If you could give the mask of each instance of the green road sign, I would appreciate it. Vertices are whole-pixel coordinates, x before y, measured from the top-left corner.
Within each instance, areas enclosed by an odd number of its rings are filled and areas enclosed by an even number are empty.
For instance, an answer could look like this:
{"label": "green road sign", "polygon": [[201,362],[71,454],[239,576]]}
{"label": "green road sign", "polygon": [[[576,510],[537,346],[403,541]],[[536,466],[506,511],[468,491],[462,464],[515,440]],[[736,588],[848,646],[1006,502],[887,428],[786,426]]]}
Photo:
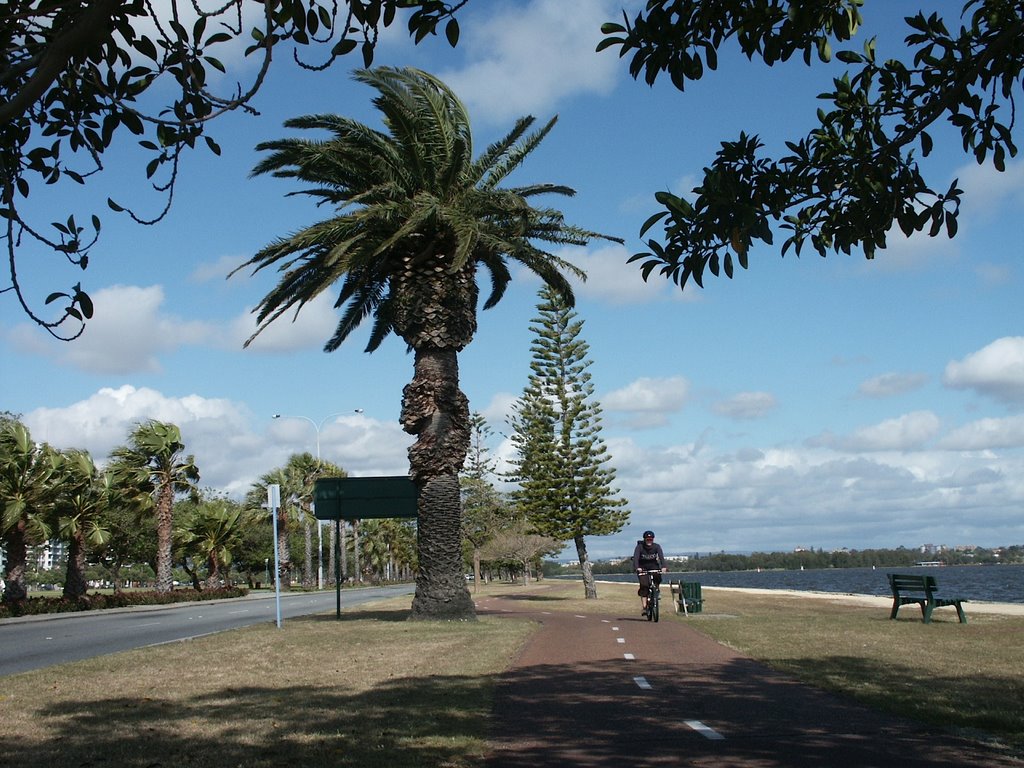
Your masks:
{"label": "green road sign", "polygon": [[315,515],[320,520],[353,520],[377,518],[415,518],[417,514],[417,488],[411,479],[405,476],[383,476],[377,477],[326,478],[316,480],[314,493]]}

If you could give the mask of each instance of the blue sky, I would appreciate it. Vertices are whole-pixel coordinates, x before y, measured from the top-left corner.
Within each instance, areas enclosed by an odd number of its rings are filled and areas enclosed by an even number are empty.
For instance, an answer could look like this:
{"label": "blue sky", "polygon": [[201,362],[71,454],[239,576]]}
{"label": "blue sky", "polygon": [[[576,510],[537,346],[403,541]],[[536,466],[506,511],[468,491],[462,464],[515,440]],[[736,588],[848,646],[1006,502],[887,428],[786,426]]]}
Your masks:
{"label": "blue sky", "polygon": [[[479,151],[523,114],[560,118],[555,129],[510,183],[549,181],[573,186],[576,198],[556,201],[574,224],[626,238],[625,247],[604,243],[560,253],[589,272],[577,293],[607,445],[633,518],[623,533],[590,541],[592,557],[627,556],[640,531],[652,527],[668,553],[973,544],[987,546],[1024,543],[1024,336],[1020,295],[1024,164],[1015,160],[1002,175],[958,153],[959,139],[941,145],[924,167],[936,187],[958,177],[966,196],[957,239],[891,236],[890,247],[869,263],[861,255],[796,258],[762,246],[752,252],[749,270],[682,291],[656,278],[647,285],[626,258],[642,247],[637,234],[663,188],[682,194],[694,186],[722,140],[756,132],[773,148],[807,130],[830,73],[792,64],[770,70],[724,55],[720,70],[686,91],[634,82],[614,52],[594,53],[601,22],[616,19],[621,1],[472,2],[460,16],[463,39],[454,51],[439,39],[415,47],[401,35],[388,35],[374,63],[425,68],[448,82],[470,108]],[[133,422],[153,418],[178,423],[202,471],[202,484],[238,495],[295,451],[316,451],[356,475],[403,474],[410,439],[397,424],[402,389],[412,375],[412,360],[397,338],[367,356],[364,332],[332,355],[321,351],[336,322],[331,297],[306,308],[294,323],[282,318],[247,350],[241,346],[254,327],[249,311],[273,283],[273,275],[225,275],[266,243],[323,216],[286,181],[248,177],[259,141],[284,136],[283,120],[301,114],[335,111],[378,126],[371,90],[350,80],[354,59],[325,73],[305,73],[281,56],[256,105],[262,116],[231,115],[212,127],[224,155],[197,152],[186,158],[171,214],[158,225],[144,228],[106,210],[107,195],[152,214],[160,208],[128,143],[84,194],[65,188],[34,193],[31,210],[45,224],[60,210],[104,215],[103,237],[84,275],[41,252],[22,251],[19,276],[38,300],[81,279],[96,302],[96,316],[81,340],[58,343],[27,322],[8,294],[0,296],[0,408],[21,414],[37,440],[90,450],[98,459],[123,442]],[[496,433],[492,449],[507,456],[505,415],[529,376],[529,323],[536,313],[538,280],[520,273],[500,306],[481,314],[478,335],[461,357],[462,388]],[[898,8],[874,23],[874,3],[865,16],[883,46],[899,41]]]}

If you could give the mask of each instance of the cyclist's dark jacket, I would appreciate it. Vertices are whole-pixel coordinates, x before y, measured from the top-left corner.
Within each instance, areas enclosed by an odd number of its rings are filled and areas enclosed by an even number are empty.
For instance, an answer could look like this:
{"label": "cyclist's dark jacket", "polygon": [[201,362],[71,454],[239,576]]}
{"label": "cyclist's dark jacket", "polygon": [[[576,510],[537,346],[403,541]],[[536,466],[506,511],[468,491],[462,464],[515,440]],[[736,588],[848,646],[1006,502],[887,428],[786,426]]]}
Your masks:
{"label": "cyclist's dark jacket", "polygon": [[640,569],[647,570],[656,570],[660,571],[665,565],[665,557],[662,548],[659,543],[654,543],[649,546],[646,545],[643,540],[639,540],[635,548],[633,555],[633,568],[635,572]]}

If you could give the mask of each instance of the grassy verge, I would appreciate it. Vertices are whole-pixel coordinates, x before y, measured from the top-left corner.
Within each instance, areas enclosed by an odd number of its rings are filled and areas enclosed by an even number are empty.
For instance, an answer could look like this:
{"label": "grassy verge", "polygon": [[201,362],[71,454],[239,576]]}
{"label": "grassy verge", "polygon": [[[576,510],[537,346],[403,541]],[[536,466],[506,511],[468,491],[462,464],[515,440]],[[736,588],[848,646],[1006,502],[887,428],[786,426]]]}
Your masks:
{"label": "grassy verge", "polygon": [[1024,617],[973,613],[967,604],[968,625],[960,625],[952,608],[936,611],[931,625],[924,625],[913,606],[903,609],[896,621],[889,621],[888,609],[805,597],[770,596],[723,590],[706,591],[708,612],[685,619],[700,631],[767,664],[817,686],[844,694],[881,711],[900,713],[931,725],[950,728],[981,740],[994,737],[1018,754],[1024,754],[1024,663]]}
{"label": "grassy verge", "polygon": [[[493,689],[498,676],[532,632],[531,623],[487,617],[469,624],[406,623],[408,597],[346,612],[339,623],[332,615],[289,620],[281,630],[266,625],[187,642],[124,653],[0,679],[0,754],[21,768],[53,768],[57,765],[101,767],[344,766],[393,767],[401,754],[401,765],[464,768],[483,764]],[[1024,680],[1020,673],[1024,618],[974,614],[967,626],[943,616],[927,627],[911,617],[889,622],[887,610],[814,599],[707,590],[707,612],[684,619],[663,611],[663,621],[681,621],[781,670],[884,710],[900,710],[928,723],[993,735],[1024,751]],[[619,613],[635,610],[637,599],[632,585],[599,585],[600,601],[584,601],[579,584],[546,584],[538,599],[548,611]],[[497,593],[532,594],[532,587],[483,586],[478,596]]]}
{"label": "grassy verge", "polygon": [[406,622],[409,599],[405,598],[345,613],[341,622],[331,615],[289,620],[282,629],[267,625],[0,678],[0,755],[22,768],[69,766],[152,768],[331,766],[394,767],[397,753],[403,766],[473,766],[481,764],[487,737],[494,682],[532,630],[531,624],[488,618],[465,624]]}

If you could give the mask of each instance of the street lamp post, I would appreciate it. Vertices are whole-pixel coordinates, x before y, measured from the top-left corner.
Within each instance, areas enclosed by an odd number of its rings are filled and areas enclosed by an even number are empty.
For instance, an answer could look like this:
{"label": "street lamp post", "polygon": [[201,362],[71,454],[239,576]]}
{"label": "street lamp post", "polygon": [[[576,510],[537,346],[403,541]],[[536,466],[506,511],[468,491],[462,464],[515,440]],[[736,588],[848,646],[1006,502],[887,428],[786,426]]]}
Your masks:
{"label": "street lamp post", "polygon": [[[320,433],[325,424],[331,419],[349,413],[348,412],[337,412],[326,417],[318,423],[311,418],[306,416],[295,416],[279,414],[273,414],[272,419],[288,418],[301,419],[307,420],[314,428],[316,435],[316,456],[318,468],[321,460]],[[318,590],[323,588],[323,568],[322,535],[321,521],[317,518],[318,563],[317,584]],[[358,414],[363,413],[363,408],[356,408],[352,412]]]}

